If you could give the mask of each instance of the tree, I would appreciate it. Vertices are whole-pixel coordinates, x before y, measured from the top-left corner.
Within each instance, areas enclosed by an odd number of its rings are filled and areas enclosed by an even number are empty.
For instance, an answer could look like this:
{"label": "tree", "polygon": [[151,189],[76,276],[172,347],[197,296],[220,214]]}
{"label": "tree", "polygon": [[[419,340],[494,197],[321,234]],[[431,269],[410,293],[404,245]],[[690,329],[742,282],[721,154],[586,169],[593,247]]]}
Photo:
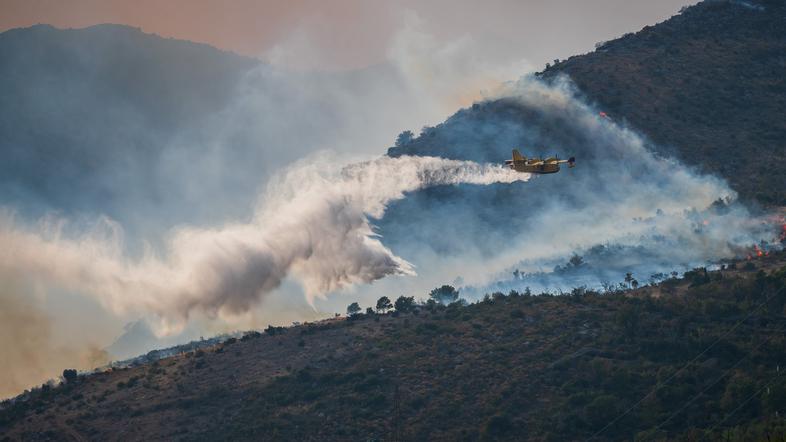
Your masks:
{"label": "tree", "polygon": [[274,335],[282,333],[285,331],[284,327],[276,327],[271,325],[267,325],[269,326],[264,330],[266,334],[273,336]]}
{"label": "tree", "polygon": [[361,308],[357,302],[352,302],[347,308],[347,316],[353,316],[361,312]]}
{"label": "tree", "polygon": [[457,300],[459,293],[453,286],[447,285],[442,286],[434,289],[430,292],[429,297],[437,302],[444,304],[449,304]]}
{"label": "tree", "polygon": [[390,300],[387,296],[383,296],[377,301],[376,306],[377,313],[378,312],[385,313],[393,307],[393,306]]}
{"label": "tree", "polygon": [[77,370],[75,369],[67,369],[63,370],[63,378],[64,378],[66,382],[72,382],[76,380],[77,378]]}
{"label": "tree", "polygon": [[395,142],[395,146],[398,147],[411,143],[414,138],[414,134],[411,130],[407,130],[405,131],[400,133],[397,138]]}
{"label": "tree", "polygon": [[414,306],[414,297],[409,297],[401,296],[396,299],[395,303],[394,303],[396,311],[403,313],[406,313],[412,310]]}
{"label": "tree", "polygon": [[369,307],[367,307],[366,312],[367,315],[373,315],[374,313],[374,312],[373,308]]}
{"label": "tree", "polygon": [[684,279],[690,281],[690,286],[693,287],[702,285],[711,282],[711,279],[705,267],[701,267],[685,272],[683,276]]}
{"label": "tree", "polygon": [[628,287],[632,285],[632,283],[634,280],[632,273],[628,272],[629,273],[626,273],[624,281],[625,281],[625,286]]}

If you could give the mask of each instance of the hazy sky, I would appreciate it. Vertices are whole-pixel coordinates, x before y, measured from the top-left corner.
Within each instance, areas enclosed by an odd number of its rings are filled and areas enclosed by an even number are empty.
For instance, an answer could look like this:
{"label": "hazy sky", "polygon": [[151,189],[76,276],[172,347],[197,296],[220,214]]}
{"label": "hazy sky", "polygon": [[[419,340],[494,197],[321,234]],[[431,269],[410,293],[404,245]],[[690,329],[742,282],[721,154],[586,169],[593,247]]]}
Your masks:
{"label": "hazy sky", "polygon": [[473,39],[473,46],[484,51],[486,60],[501,62],[526,60],[539,69],[547,61],[591,50],[596,42],[609,39],[660,21],[674,14],[684,5],[696,3],[696,0],[485,0],[380,1],[346,0],[235,0],[230,2],[214,0],[0,0],[0,31],[44,22],[59,27],[83,27],[101,23],[118,23],[141,27],[145,32],[206,43],[243,54],[260,57],[282,64],[303,68],[336,69],[363,67],[384,61],[392,39],[398,30],[415,19],[441,44],[463,38]]}

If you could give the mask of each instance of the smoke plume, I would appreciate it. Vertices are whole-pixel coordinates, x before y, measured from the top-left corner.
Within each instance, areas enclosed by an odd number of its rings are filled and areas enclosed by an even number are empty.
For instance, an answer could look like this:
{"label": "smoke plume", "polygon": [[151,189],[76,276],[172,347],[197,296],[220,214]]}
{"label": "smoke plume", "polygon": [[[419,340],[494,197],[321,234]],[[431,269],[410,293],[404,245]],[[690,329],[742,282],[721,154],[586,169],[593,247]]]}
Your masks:
{"label": "smoke plume", "polygon": [[107,354],[88,339],[78,342],[65,342],[57,337],[52,328],[53,321],[30,294],[30,287],[21,287],[4,278],[0,289],[0,346],[2,353],[0,360],[0,371],[2,378],[0,385],[0,399],[18,393],[24,389],[48,379],[58,376],[66,366],[82,369],[89,369],[109,362]]}
{"label": "smoke plume", "polygon": [[300,282],[310,299],[352,284],[372,282],[389,275],[414,274],[413,266],[386,247],[375,233],[368,217],[382,218],[388,202],[403,198],[405,193],[436,185],[508,183],[525,180],[529,177],[497,166],[429,157],[382,158],[338,168],[325,155],[297,163],[272,180],[250,222],[229,224],[219,228],[182,227],[172,235],[162,256],[150,250],[139,260],[125,259],[121,228],[108,220],[101,221],[88,233],[77,237],[67,234],[61,221],[42,222],[37,229],[23,229],[7,217],[0,227],[0,268],[9,275],[28,275],[40,285],[94,295],[103,305],[118,313],[136,311],[156,314],[161,320],[158,331],[163,334],[179,330],[192,312],[199,311],[211,317],[244,313],[265,294],[278,287],[290,273]]}
{"label": "smoke plume", "polygon": [[[48,330],[43,340],[29,340],[4,329],[6,354],[36,353],[38,362],[23,362],[3,367],[0,388],[17,377],[41,382],[69,367],[81,367],[81,351],[87,342],[104,347],[115,340],[138,343],[111,355],[119,358],[217,333],[320,318],[336,310],[321,300],[309,306],[298,278],[287,278],[256,307],[237,317],[229,312],[242,311],[254,295],[221,300],[219,285],[249,292],[248,279],[215,276],[228,259],[205,256],[195,243],[204,240],[228,255],[242,250],[250,255],[244,265],[288,265],[273,258],[253,255],[254,246],[243,242],[250,236],[279,249],[291,246],[271,232],[252,235],[261,216],[251,203],[275,174],[296,161],[323,150],[365,158],[378,154],[400,130],[434,123],[480,96],[478,91],[518,74],[518,66],[492,57],[468,37],[446,47],[428,35],[429,23],[407,20],[383,54],[386,63],[344,72],[294,72],[286,67],[234,56],[202,45],[156,37],[125,26],[104,25],[83,29],[60,30],[44,25],[3,34],[5,82],[0,85],[7,106],[0,106],[1,149],[0,174],[0,288],[15,287],[13,297],[38,313],[35,330]],[[132,339],[135,328],[123,329],[125,322],[154,321],[158,311],[167,319],[150,327],[158,334],[173,332],[168,337]],[[334,282],[373,277],[380,268],[331,269],[325,264],[322,270],[336,272]],[[282,34],[277,52],[309,59],[314,52],[309,40],[294,48]],[[317,176],[339,175],[337,161],[322,159]],[[303,272],[314,260],[296,257],[290,270]],[[214,271],[192,277],[183,272],[196,263]],[[33,364],[47,367],[48,372],[27,378]],[[0,304],[13,294],[0,289]],[[208,302],[199,296],[208,291],[216,296]],[[67,358],[53,349],[73,349]],[[327,248],[328,235],[315,236]],[[379,251],[360,243],[381,260]],[[190,308],[189,324],[179,331]],[[264,280],[274,287],[277,274]],[[320,218],[313,228],[314,232],[325,222]],[[330,216],[347,216],[338,209]],[[308,291],[311,300],[321,292]],[[324,282],[315,277],[315,288]]]}
{"label": "smoke plume", "polygon": [[[379,226],[388,245],[420,267],[421,277],[395,289],[422,296],[435,286],[461,278],[465,295],[480,295],[498,289],[569,289],[581,284],[598,287],[605,281],[620,281],[628,271],[645,281],[652,273],[678,271],[737,255],[762,240],[775,241],[772,228],[762,224],[736,199],[736,194],[723,179],[690,168],[676,159],[656,152],[664,150],[618,119],[612,119],[586,101],[566,77],[547,83],[528,76],[516,82],[508,84],[495,99],[483,101],[460,111],[439,126],[425,129],[419,137],[391,149],[388,154],[431,155],[464,160],[491,161],[509,158],[512,146],[531,156],[577,156],[577,166],[554,175],[540,176],[527,183],[478,189],[458,186],[444,189],[430,189],[393,203]],[[574,252],[586,257],[585,266],[555,273],[556,266],[564,266]],[[548,274],[548,278],[527,279],[513,276],[515,270],[519,274]],[[501,280],[510,282],[502,287],[496,283]]]}

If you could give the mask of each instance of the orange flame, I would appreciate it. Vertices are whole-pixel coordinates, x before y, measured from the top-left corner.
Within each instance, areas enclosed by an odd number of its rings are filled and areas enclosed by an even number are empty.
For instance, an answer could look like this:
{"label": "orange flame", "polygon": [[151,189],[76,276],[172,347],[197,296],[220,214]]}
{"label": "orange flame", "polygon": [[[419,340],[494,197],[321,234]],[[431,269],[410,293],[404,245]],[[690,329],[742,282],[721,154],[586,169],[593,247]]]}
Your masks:
{"label": "orange flame", "polygon": [[759,245],[754,245],[754,252],[755,252],[757,257],[761,257],[764,256],[764,252],[757,246]]}

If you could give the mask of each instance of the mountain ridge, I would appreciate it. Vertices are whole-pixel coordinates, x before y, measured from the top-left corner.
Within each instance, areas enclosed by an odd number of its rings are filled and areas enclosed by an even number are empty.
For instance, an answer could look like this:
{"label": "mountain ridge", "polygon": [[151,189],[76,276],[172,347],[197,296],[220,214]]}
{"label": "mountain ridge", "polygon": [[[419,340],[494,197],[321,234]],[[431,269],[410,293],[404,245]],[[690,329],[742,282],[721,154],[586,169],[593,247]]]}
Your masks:
{"label": "mountain ridge", "polygon": [[[99,214],[140,226],[145,222],[139,211],[126,210],[130,202],[160,214],[172,224],[189,219],[170,206],[197,218],[199,209],[182,203],[193,199],[188,190],[170,185],[163,189],[161,182],[173,173],[187,173],[188,167],[172,159],[175,149],[167,149],[186,133],[205,125],[231,101],[243,75],[261,62],[202,44],[159,37],[124,25],[99,25],[87,28],[61,30],[47,24],[0,32],[0,134],[0,148],[6,160],[0,163],[0,204],[13,206],[21,215],[37,218],[53,210],[66,215]],[[133,177],[148,177],[140,181]]]}
{"label": "mountain ridge", "polygon": [[705,171],[718,174],[728,180],[744,199],[767,205],[786,205],[786,125],[780,116],[786,114],[786,56],[786,3],[780,0],[767,1],[708,1],[686,8],[679,14],[661,23],[599,45],[595,52],[569,58],[549,67],[539,74],[543,79],[553,79],[559,73],[568,75],[585,95],[613,118],[620,118],[652,139],[655,147]]}
{"label": "mountain ridge", "polygon": [[[552,83],[565,74],[575,84],[577,93],[619,123],[642,133],[651,141],[650,148],[664,155],[672,156],[706,173],[714,173],[726,179],[745,201],[772,206],[786,206],[786,121],[779,116],[786,114],[786,56],[786,4],[782,1],[742,2],[721,0],[701,2],[662,22],[599,44],[597,50],[549,65],[535,76]],[[509,98],[486,100],[458,112],[436,127],[426,129],[417,137],[404,137],[388,150],[389,155],[415,154],[440,155],[465,159],[466,151],[453,149],[450,140],[442,136],[444,126],[457,118],[475,122],[481,128],[485,121],[500,118],[514,125],[538,118]],[[478,159],[496,161],[509,157],[510,148],[519,147],[532,155],[552,155],[564,146],[521,145],[525,138],[512,136],[506,139],[504,149],[482,139]],[[565,157],[574,152],[581,164],[581,146],[573,146],[574,150],[564,152]]]}

